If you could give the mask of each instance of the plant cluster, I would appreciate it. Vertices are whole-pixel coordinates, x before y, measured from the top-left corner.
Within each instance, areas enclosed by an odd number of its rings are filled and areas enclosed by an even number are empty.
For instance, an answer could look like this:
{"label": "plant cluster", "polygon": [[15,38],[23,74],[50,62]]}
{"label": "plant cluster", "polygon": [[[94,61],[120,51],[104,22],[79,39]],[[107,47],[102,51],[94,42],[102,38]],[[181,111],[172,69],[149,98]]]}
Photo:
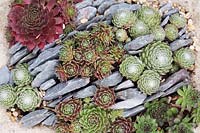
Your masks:
{"label": "plant cluster", "polygon": [[119,64],[124,54],[124,50],[123,50],[122,46],[121,46],[115,42],[115,40],[112,27],[104,23],[99,23],[98,25],[94,27],[91,31],[85,31],[77,33],[74,37],[64,42],[63,48],[60,50],[59,59],[62,63],[57,67],[56,71],[59,78],[62,81],[66,80],[70,78],[79,76],[84,77],[91,77],[99,79],[101,79],[109,75],[114,68],[114,65]]}
{"label": "plant cluster", "polygon": [[18,108],[24,112],[29,111],[31,111],[40,106],[41,100],[39,93],[36,88],[32,88],[30,85],[31,81],[32,83],[32,78],[28,70],[27,64],[18,64],[14,70],[13,68],[13,71],[12,78],[16,86],[14,88],[13,85],[7,84],[2,85],[0,88],[0,104],[8,108],[13,107],[16,105]]}

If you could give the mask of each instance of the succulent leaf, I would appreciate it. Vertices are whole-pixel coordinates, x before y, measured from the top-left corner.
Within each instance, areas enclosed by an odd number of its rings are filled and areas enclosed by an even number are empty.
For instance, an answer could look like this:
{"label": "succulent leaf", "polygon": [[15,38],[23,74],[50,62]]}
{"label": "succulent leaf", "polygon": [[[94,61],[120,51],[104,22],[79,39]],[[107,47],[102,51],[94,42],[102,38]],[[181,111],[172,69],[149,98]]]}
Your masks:
{"label": "succulent leaf", "polygon": [[148,115],[146,116],[142,115],[144,116],[138,116],[136,120],[136,124],[135,122],[134,126],[136,130],[136,133],[153,133],[157,131],[158,125],[156,122],[156,120],[152,118]]}
{"label": "succulent leaf", "polygon": [[66,47],[62,47],[59,53],[59,60],[63,62],[64,63],[66,63],[72,60],[73,58],[73,50],[72,46],[64,46]]}
{"label": "succulent leaf", "polygon": [[76,119],[80,112],[82,108],[82,102],[78,99],[69,99],[65,100],[59,103],[56,107],[56,112],[58,116],[60,119],[64,119],[66,122],[69,121],[74,121]]}
{"label": "succulent leaf", "polygon": [[94,103],[98,106],[102,108],[106,109],[113,105],[114,104],[116,99],[114,90],[109,88],[101,88],[97,90],[94,96]]}
{"label": "succulent leaf", "polygon": [[115,120],[111,125],[110,132],[113,133],[132,133],[133,131],[133,125],[131,119],[119,118]]}
{"label": "succulent leaf", "polygon": [[166,38],[168,38],[170,41],[174,41],[178,36],[178,28],[172,24],[169,24],[165,26],[165,30]]}
{"label": "succulent leaf", "polygon": [[101,60],[103,61],[98,61],[97,64],[95,75],[96,78],[101,79],[109,75],[114,67],[113,66],[111,61],[105,61]]}
{"label": "succulent leaf", "polygon": [[14,106],[14,105],[16,101],[17,95],[14,88],[10,85],[6,84],[1,86],[0,87],[0,105],[7,107],[11,107]]}
{"label": "succulent leaf", "polygon": [[164,75],[169,72],[172,67],[173,58],[172,57],[172,53],[171,49],[166,43],[158,41],[158,42],[153,43],[148,45],[148,46],[144,48],[143,52],[141,54],[141,60],[145,63],[147,68],[151,70],[153,70],[157,72],[162,75]]}
{"label": "succulent leaf", "polygon": [[181,49],[175,52],[174,61],[181,67],[187,69],[193,66],[195,62],[195,57],[193,53],[193,51],[188,48],[181,48]]}
{"label": "succulent leaf", "polygon": [[118,10],[113,16],[112,22],[114,25],[115,26],[119,28],[125,28],[125,29],[130,27],[135,24],[135,23],[137,19],[136,15],[131,11],[129,10]]}
{"label": "succulent leaf", "polygon": [[139,58],[135,56],[129,56],[127,57],[126,57],[124,61],[122,61],[121,65],[120,63],[120,68],[119,70],[122,75],[129,79],[134,80],[132,81],[137,81],[139,77],[142,73],[144,69],[145,66]]}
{"label": "succulent leaf", "polygon": [[38,107],[39,107],[39,106],[41,102],[41,97],[39,95],[38,91],[36,89],[29,86],[24,86],[26,87],[20,87],[19,89],[20,91],[18,93],[17,102],[16,102],[18,107],[23,111],[25,112],[27,111],[31,111]]}
{"label": "succulent leaf", "polygon": [[146,94],[151,95],[156,92],[157,92],[160,86],[161,79],[160,75],[156,72],[151,70],[145,70],[141,76],[140,76],[138,81],[137,82],[138,87],[140,90],[141,91]]}
{"label": "succulent leaf", "polygon": [[28,69],[28,65],[26,64],[21,64],[17,65],[15,69],[12,70],[13,74],[13,77],[12,77],[15,84],[19,86],[24,86],[30,84],[32,81],[32,76],[31,76],[29,71]]}
{"label": "succulent leaf", "polygon": [[192,113],[193,122],[198,124],[199,122],[200,124],[200,103],[198,103],[198,107],[193,110]]}
{"label": "succulent leaf", "polygon": [[154,9],[149,7],[144,6],[138,10],[137,13],[138,18],[146,24],[147,24],[149,28],[151,28],[155,26],[158,26],[159,25],[161,21],[161,17],[159,13],[159,12]]}
{"label": "succulent leaf", "polygon": [[129,32],[131,37],[135,38],[140,36],[148,34],[150,32],[148,27],[143,21],[139,20],[138,19],[134,25],[130,27]]}
{"label": "succulent leaf", "polygon": [[169,21],[173,24],[178,28],[182,28],[186,26],[187,21],[186,18],[185,19],[182,15],[181,17],[179,13],[177,13],[172,15],[171,14]]}

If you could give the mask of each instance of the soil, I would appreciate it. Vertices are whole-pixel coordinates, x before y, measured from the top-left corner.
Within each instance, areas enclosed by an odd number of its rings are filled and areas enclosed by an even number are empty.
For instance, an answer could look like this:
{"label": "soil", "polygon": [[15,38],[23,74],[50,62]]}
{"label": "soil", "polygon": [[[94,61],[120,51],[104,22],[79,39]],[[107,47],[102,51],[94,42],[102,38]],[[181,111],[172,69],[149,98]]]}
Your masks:
{"label": "soil", "polygon": [[[196,51],[196,62],[195,69],[193,77],[193,81],[195,86],[195,88],[200,90],[200,82],[197,81],[200,80],[200,50],[199,39],[197,38],[200,38],[200,29],[199,16],[200,8],[199,10],[200,5],[200,1],[198,0],[171,0],[169,1],[174,3],[176,2],[188,9],[190,13],[193,23],[194,27],[195,25],[194,32],[195,37],[193,38]],[[23,128],[20,124],[9,119],[8,115],[6,114],[6,110],[1,108],[0,109],[0,132],[5,133],[53,133],[54,131],[45,127],[36,127],[31,129]],[[0,0],[0,25],[1,23],[0,30],[0,68],[7,63],[9,57],[8,54],[8,44],[6,41],[4,33],[5,33],[5,28],[7,24],[7,15],[9,11],[9,5],[11,0]],[[200,133],[200,127],[196,129],[195,128],[195,133]],[[140,0],[143,1],[157,1],[155,0]],[[158,0],[163,2],[165,0]],[[191,28],[193,28],[192,26],[191,24]]]}

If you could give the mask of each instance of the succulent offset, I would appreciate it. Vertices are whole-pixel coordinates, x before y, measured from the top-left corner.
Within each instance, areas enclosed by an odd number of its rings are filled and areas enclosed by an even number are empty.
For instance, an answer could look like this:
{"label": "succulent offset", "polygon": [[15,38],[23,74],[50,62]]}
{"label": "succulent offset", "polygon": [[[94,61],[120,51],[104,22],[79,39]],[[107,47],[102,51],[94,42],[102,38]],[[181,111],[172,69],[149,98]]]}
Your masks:
{"label": "succulent offset", "polygon": [[31,111],[40,106],[41,101],[41,97],[40,97],[39,93],[36,88],[33,88],[29,86],[24,86],[26,87],[18,88],[19,93],[18,91],[18,95],[16,103],[19,108],[23,111],[25,112],[27,111]]}
{"label": "succulent offset", "polygon": [[144,69],[145,65],[143,63],[138,57],[134,56],[129,56],[125,58],[120,65],[120,69],[119,69],[121,74],[127,78],[132,80],[133,81],[137,81],[140,76],[142,73]]}
{"label": "succulent offset", "polygon": [[14,70],[13,68],[13,77],[12,77],[15,84],[19,86],[24,86],[30,84],[32,81],[32,76],[31,76],[29,71],[28,69],[28,65],[26,64],[19,64],[19,66],[18,64]]}
{"label": "succulent offset", "polygon": [[137,82],[137,85],[140,90],[141,91],[146,94],[151,95],[154,93],[155,93],[159,90],[161,79],[160,75],[156,72],[151,70],[147,70],[145,71],[144,71],[142,75],[139,78]]}
{"label": "succulent offset", "polygon": [[113,16],[112,22],[114,25],[115,26],[119,28],[128,28],[135,24],[135,23],[137,19],[136,15],[130,10],[120,10],[116,12]]}
{"label": "succulent offset", "polygon": [[169,72],[172,67],[172,63],[173,61],[171,48],[169,47],[167,43],[158,41],[158,42],[153,43],[148,45],[148,46],[144,48],[143,52],[141,54],[141,60],[145,63],[147,68],[151,70],[153,70],[157,72],[162,75],[164,75]]}
{"label": "succulent offset", "polygon": [[186,26],[187,20],[182,16],[178,13],[171,15],[169,21],[173,24],[178,28],[182,28]]}
{"label": "succulent offset", "polygon": [[166,38],[170,40],[170,41],[174,41],[178,36],[178,29],[175,25],[171,24],[169,24],[165,26],[165,30]]}
{"label": "succulent offset", "polygon": [[147,116],[138,116],[136,120],[136,124],[135,122],[134,126],[136,130],[136,133],[152,133],[157,131],[158,125],[156,122],[156,119],[151,118],[148,114]]}
{"label": "succulent offset", "polygon": [[133,132],[133,128],[132,123],[130,119],[120,118],[116,119],[111,125],[110,132],[113,133],[129,133]]}
{"label": "succulent offset", "polygon": [[159,13],[159,12],[154,9],[149,7],[144,6],[138,10],[137,13],[138,18],[148,25],[150,29],[151,28],[155,26],[158,26],[159,25],[161,21],[161,17]]}
{"label": "succulent offset", "polygon": [[15,88],[14,88],[10,85],[5,84],[5,85],[0,86],[0,105],[7,107],[11,107],[14,106],[15,102],[16,104],[17,95],[15,91]]}
{"label": "succulent offset", "polygon": [[82,104],[80,100],[78,99],[70,99],[68,100],[69,99],[65,100],[58,104],[60,105],[57,105],[56,110],[56,112],[58,116],[60,119],[64,119],[67,123],[67,121],[72,121],[76,119],[76,118],[79,114],[82,108]]}
{"label": "succulent offset", "polygon": [[187,69],[193,66],[195,62],[195,57],[193,53],[193,51],[188,48],[181,48],[180,50],[176,51],[174,57],[174,61],[182,68],[183,68]]}
{"label": "succulent offset", "polygon": [[165,39],[166,33],[165,35],[165,30],[160,26],[155,26],[155,27],[151,29],[152,34],[154,35],[154,39],[157,41],[163,41]]}

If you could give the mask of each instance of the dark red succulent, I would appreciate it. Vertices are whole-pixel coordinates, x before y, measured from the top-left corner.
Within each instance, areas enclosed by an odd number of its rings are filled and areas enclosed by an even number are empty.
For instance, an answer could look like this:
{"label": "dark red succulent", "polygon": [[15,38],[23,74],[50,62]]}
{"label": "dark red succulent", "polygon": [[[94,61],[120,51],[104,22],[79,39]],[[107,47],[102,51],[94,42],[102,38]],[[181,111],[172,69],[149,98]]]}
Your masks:
{"label": "dark red succulent", "polygon": [[113,105],[114,104],[116,99],[114,90],[110,88],[101,88],[97,90],[94,96],[94,101],[96,105],[102,108],[106,109]]}
{"label": "dark red succulent", "polygon": [[114,121],[111,125],[110,132],[113,133],[120,133],[118,132],[123,133],[132,133],[133,131],[133,127],[132,123],[130,119],[120,118],[118,118],[118,119]]}
{"label": "dark red succulent", "polygon": [[60,7],[56,0],[24,0],[24,3],[20,4],[13,4],[10,11],[8,15],[8,26],[11,30],[11,34],[15,37],[15,40],[19,42],[23,45],[28,47],[29,50],[31,50],[35,48],[35,47],[39,47],[41,49],[47,44],[45,43],[50,43],[52,42],[59,37],[59,35],[63,33],[63,26],[64,20],[62,16],[62,12]]}
{"label": "dark red succulent", "polygon": [[72,121],[76,119],[76,118],[79,114],[82,108],[82,102],[78,99],[69,99],[65,100],[60,103],[56,106],[56,110],[57,116],[61,119],[65,120],[66,121]]}

